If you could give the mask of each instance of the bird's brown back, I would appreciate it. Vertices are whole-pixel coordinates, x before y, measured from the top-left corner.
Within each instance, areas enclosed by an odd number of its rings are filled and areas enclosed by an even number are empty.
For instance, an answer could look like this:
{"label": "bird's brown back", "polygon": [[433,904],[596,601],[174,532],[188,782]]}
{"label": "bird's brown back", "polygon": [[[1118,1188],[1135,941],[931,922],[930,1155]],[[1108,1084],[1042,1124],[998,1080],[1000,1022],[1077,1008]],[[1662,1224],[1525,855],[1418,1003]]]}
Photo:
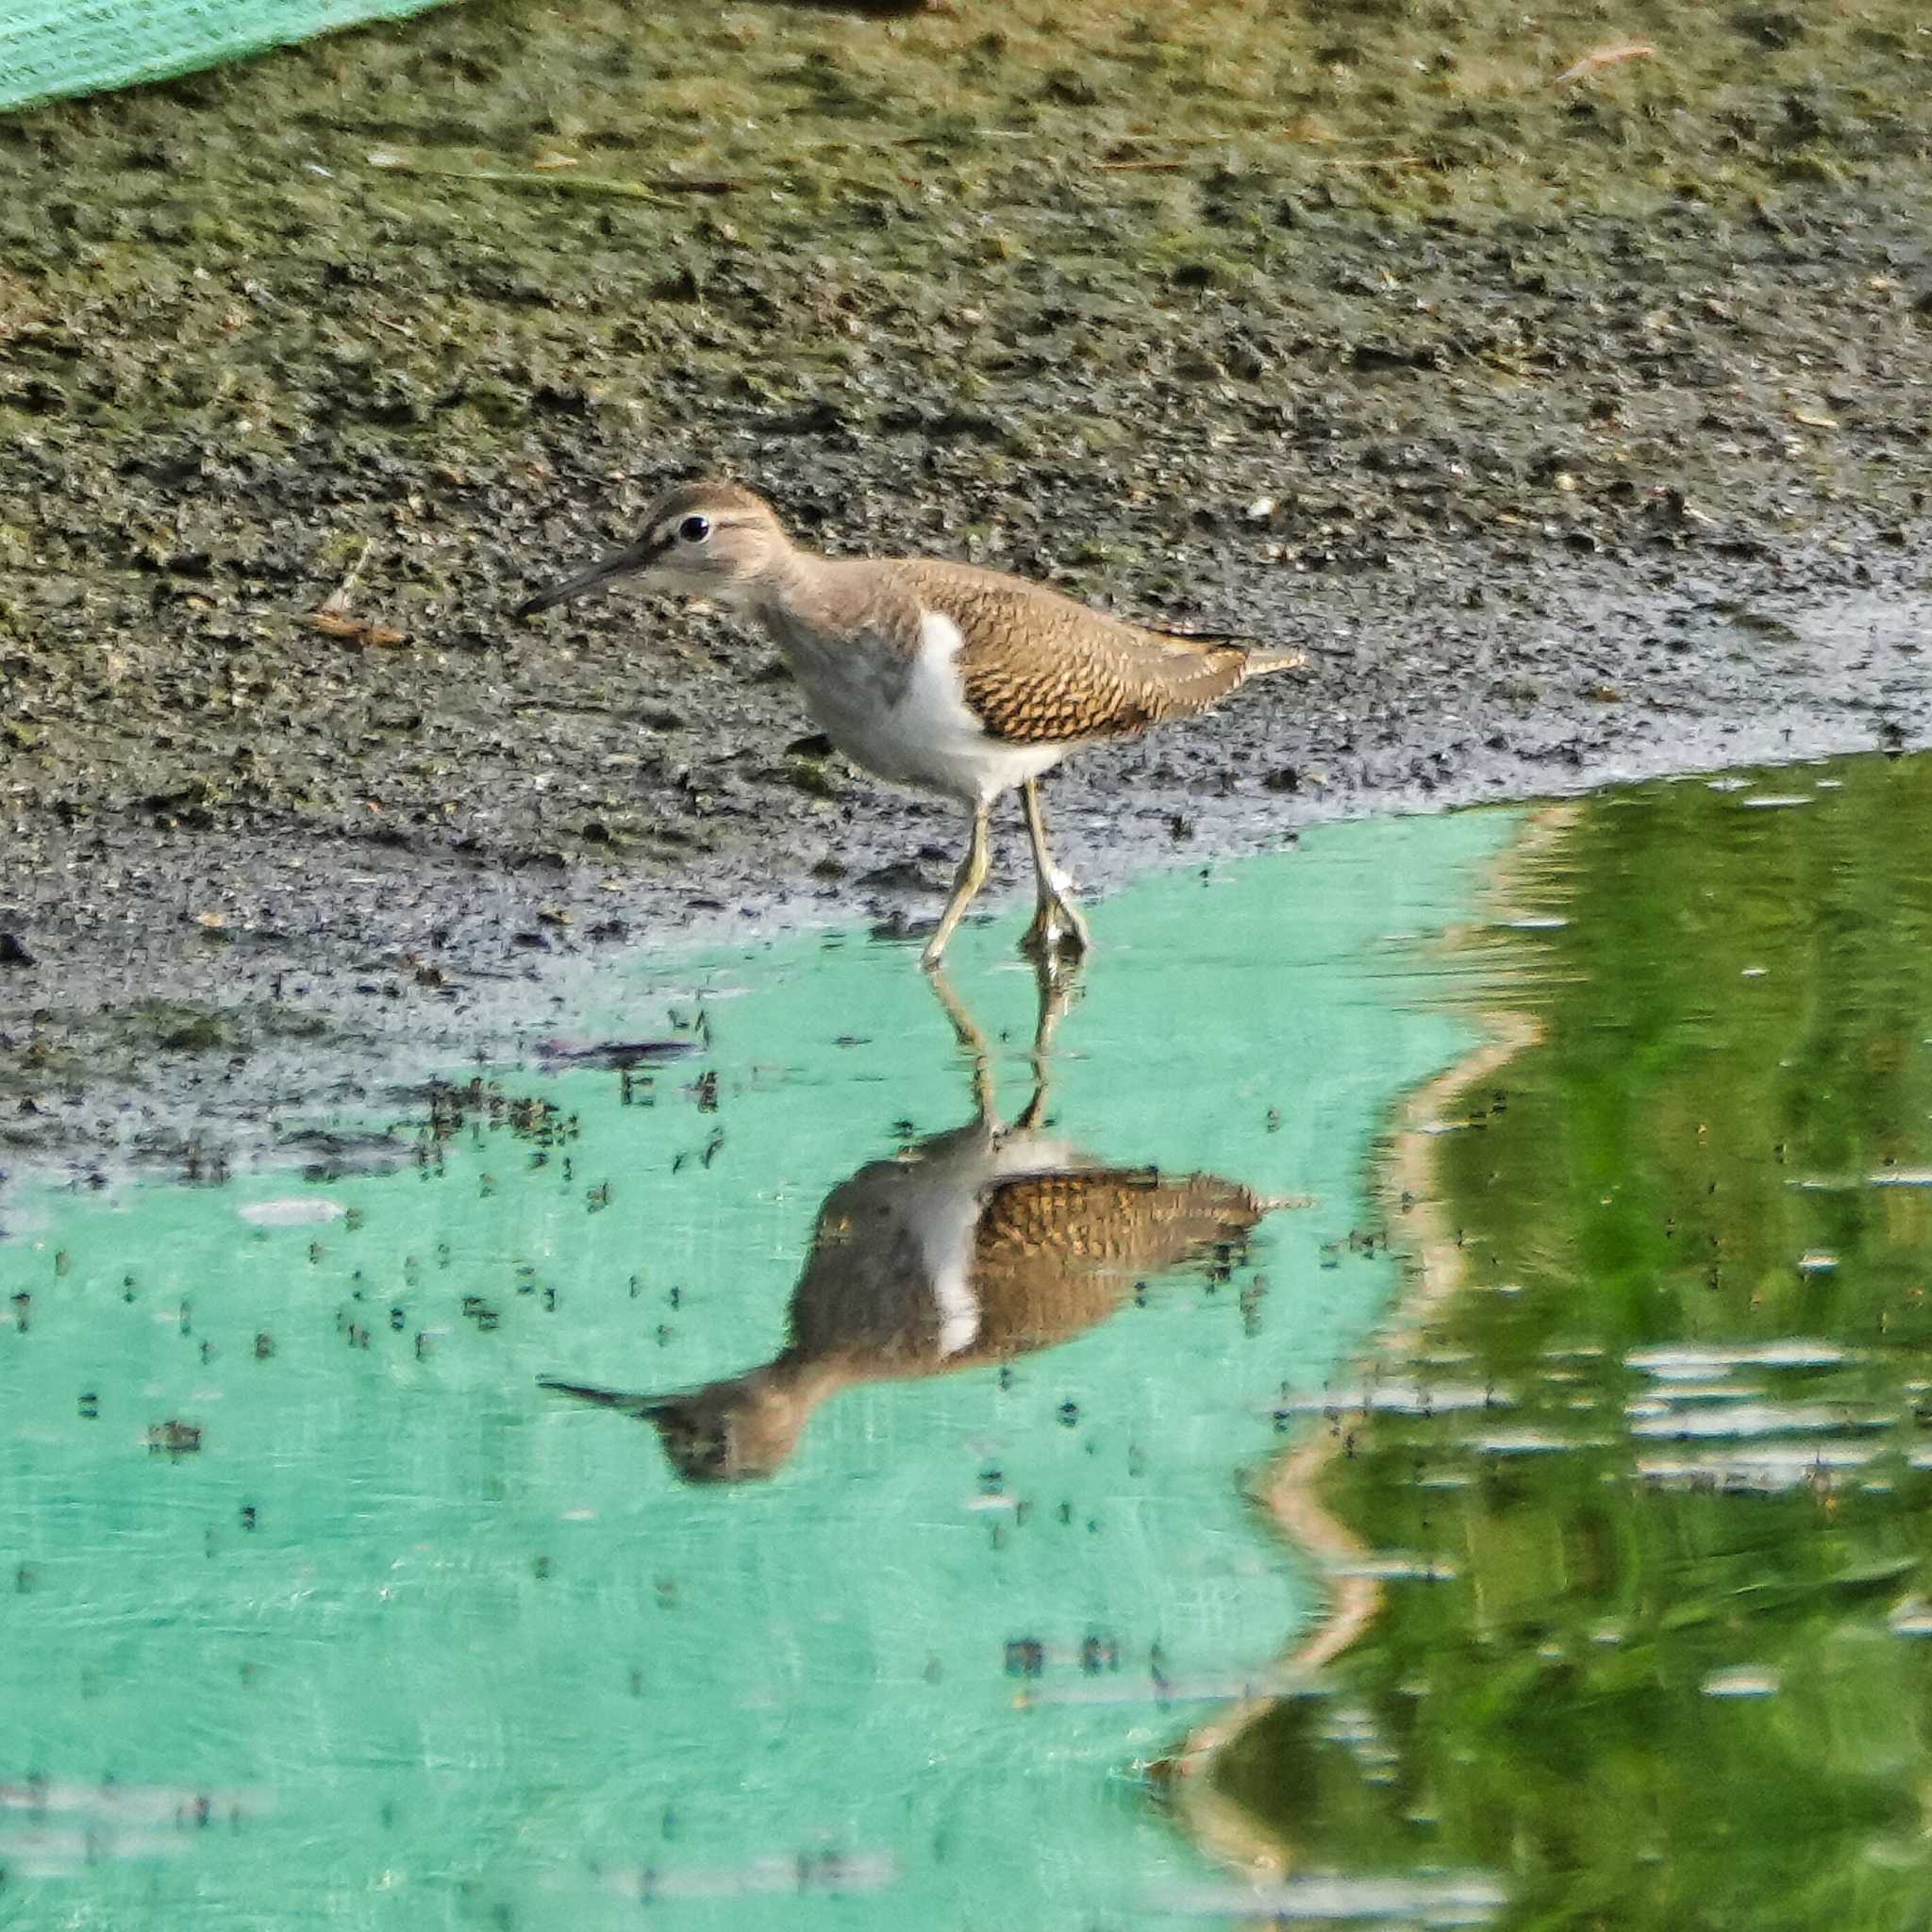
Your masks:
{"label": "bird's brown back", "polygon": [[1167,1272],[1241,1241],[1264,1215],[1265,1206],[1248,1189],[1208,1174],[1167,1175],[1158,1171],[1099,1168],[1015,1176],[993,1184],[975,1231],[972,1281],[982,1313],[976,1355],[1008,1354],[1070,1337],[1111,1313],[1140,1278]]}
{"label": "bird's brown back", "polygon": [[969,565],[924,558],[897,560],[891,570],[923,608],[941,612],[959,626],[963,640],[958,660],[967,703],[991,737],[1016,743],[1048,743],[1128,734],[1160,721],[1201,711],[1241,685],[1250,673],[1250,654],[1239,644],[1156,632],[1097,611],[1050,588]]}

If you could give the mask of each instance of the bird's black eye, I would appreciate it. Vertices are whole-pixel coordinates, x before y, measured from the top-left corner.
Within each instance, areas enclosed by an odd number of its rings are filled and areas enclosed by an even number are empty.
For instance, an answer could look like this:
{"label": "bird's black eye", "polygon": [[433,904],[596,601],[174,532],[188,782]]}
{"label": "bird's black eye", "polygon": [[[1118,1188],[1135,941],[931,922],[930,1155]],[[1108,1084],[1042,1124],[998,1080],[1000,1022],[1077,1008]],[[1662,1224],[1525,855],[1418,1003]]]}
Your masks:
{"label": "bird's black eye", "polygon": [[695,544],[703,541],[710,535],[711,525],[708,518],[699,514],[692,514],[684,519],[678,528],[678,536],[683,541]]}

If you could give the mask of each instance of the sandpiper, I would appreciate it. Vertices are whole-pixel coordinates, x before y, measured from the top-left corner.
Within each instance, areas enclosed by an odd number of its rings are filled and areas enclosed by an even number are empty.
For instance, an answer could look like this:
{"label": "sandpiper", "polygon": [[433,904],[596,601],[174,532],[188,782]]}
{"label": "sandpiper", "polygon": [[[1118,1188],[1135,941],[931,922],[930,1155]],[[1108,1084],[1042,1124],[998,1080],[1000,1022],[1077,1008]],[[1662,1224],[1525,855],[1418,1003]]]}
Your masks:
{"label": "sandpiper", "polygon": [[1038,911],[1022,944],[1044,957],[1088,949],[1090,931],[1049,852],[1039,778],[1080,745],[1129,736],[1163,720],[1199,713],[1255,675],[1301,666],[1300,651],[1250,648],[1223,635],[1171,633],[1101,613],[1052,589],[985,568],[941,559],[826,558],[794,543],[762,498],[727,481],[705,480],[672,489],[655,503],[636,541],[524,601],[522,617],[626,577],[698,597],[761,624],[776,641],[823,732],[854,762],[882,778],[957,800],[972,811],[971,841],[922,963],[933,969],[990,871],[990,813],[997,798],[1021,791],[1038,880]]}
{"label": "sandpiper", "polygon": [[1000,1362],[1062,1343],[1112,1316],[1148,1278],[1232,1254],[1269,1212],[1302,1202],[1271,1199],[1210,1173],[1174,1174],[1105,1164],[1045,1126],[1052,1030],[1071,984],[1041,965],[1034,1094],[1009,1127],[999,1117],[987,1038],[938,973],[931,979],[973,1066],[974,1117],[866,1165],[832,1190],[821,1207],[808,1258],[791,1297],[785,1343],[773,1359],[697,1388],[649,1395],[546,1377],[542,1386],[652,1423],[675,1473],[691,1483],[736,1483],[774,1475],[791,1457],[815,1408],[855,1385],[933,1376]]}

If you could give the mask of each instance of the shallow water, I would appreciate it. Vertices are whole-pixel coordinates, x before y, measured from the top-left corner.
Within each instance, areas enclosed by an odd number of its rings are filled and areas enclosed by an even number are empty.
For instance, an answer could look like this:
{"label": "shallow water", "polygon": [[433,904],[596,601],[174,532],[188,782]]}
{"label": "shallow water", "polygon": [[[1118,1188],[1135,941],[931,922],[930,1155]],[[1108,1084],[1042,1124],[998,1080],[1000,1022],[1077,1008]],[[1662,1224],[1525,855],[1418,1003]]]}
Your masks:
{"label": "shallow water", "polygon": [[[562,1040],[225,1183],[0,1202],[0,1383],[9,1692],[0,1728],[0,1924],[623,1924],[1127,1928],[1193,1922],[1831,1928],[1914,1924],[1926,1890],[1932,1226],[1932,760],[1869,759],[1648,787],[1538,818],[1495,813],[1334,829],[1293,855],[1148,880],[1098,908],[1102,952],[1035,1059],[1035,987],[1008,956],[1016,916],[963,936],[948,1011],[896,946],[825,936],[687,962],[638,960],[554,1022]],[[685,1398],[641,1416],[540,1389],[543,1378]],[[974,1269],[947,1265],[967,1196],[1004,1204]],[[998,1132],[976,1117],[975,1067],[997,1081]]]}
{"label": "shallow water", "polygon": [[[1932,761],[1874,759],[1649,788],[1594,802],[1516,883],[1519,937],[1497,1030],[1540,1035],[1424,1122],[1435,1187],[1394,1218],[1425,1261],[1376,1349],[1334,1388],[1284,1498],[1362,1550],[1410,1552],[1428,1583],[1395,1576],[1324,1670],[1252,1725],[1218,1761],[1204,1819],[1268,1884],[1282,1868],[1440,1899],[1446,1874],[1489,1886],[1480,1920],[1515,1926],[1883,1928],[1923,1923],[1932,1862],[1925,1828],[1932,1536],[1927,1530],[1932,1322]],[[1199,1909],[1241,1915],[1263,1894],[1227,1881],[1193,1895]]]}
{"label": "shallow water", "polygon": [[[490,1926],[621,1924],[1118,1927],[1168,1922],[1219,1870],[1155,1804],[1147,1770],[1228,1698],[1263,1684],[1324,1586],[1249,1504],[1243,1485],[1371,1334],[1396,1283],[1367,1191],[1370,1145],[1404,1091],[1454,1059],[1476,1030],[1454,998],[1472,972],[1429,941],[1466,911],[1516,818],[1491,814],[1334,829],[1288,856],[1145,881],[1097,909],[1102,953],[1047,1045],[1044,1117],[1029,1124],[1035,988],[1009,961],[1017,917],[963,935],[953,969],[965,1028],[981,1027],[1008,1135],[976,1133],[973,1055],[903,947],[821,936],[683,963],[639,959],[569,1016],[566,1043],[290,1151],[291,1163],[207,1186],[143,1184],[104,1199],[15,1195],[0,1205],[0,1279],[14,1320],[0,1331],[0,1539],[8,1691],[0,1720],[0,1924]],[[984,1268],[948,1267],[959,1208],[1001,1161],[1048,1181],[1019,1191]],[[649,1421],[539,1388],[542,1375],[625,1391],[709,1391]],[[599,1041],[665,1043],[622,1070],[580,1050]]]}

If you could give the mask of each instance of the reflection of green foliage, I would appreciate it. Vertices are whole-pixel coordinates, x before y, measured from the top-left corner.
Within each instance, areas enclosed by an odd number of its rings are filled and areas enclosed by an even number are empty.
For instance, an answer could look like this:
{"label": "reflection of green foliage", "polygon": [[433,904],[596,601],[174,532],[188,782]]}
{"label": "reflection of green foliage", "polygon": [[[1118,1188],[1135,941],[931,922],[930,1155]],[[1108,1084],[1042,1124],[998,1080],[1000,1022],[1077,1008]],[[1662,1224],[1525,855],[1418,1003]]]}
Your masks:
{"label": "reflection of green foliage", "polygon": [[[1434,1143],[1469,1282],[1437,1311],[1413,1359],[1381,1365],[1400,1377],[1494,1391],[1508,1406],[1331,1419],[1353,1441],[1323,1474],[1325,1500],[1369,1546],[1430,1555],[1455,1578],[1391,1584],[1380,1617],[1316,1694],[1282,1703],[1219,1763],[1222,1786],[1303,1864],[1363,1872],[1480,1865],[1503,1878],[1517,1926],[1890,1928],[1922,1922],[1932,1866],[1924,1837],[1926,1650],[1889,1619],[1926,1578],[1925,1474],[1911,1464],[1932,1325],[1932,1189],[1872,1182],[1932,1164],[1932,760],[1847,763],[1807,807],[1764,810],[1698,782],[1654,788],[1593,807],[1530,896],[1568,924],[1524,937],[1543,1038],[1461,1106],[1476,1125]],[[1751,1390],[1798,1425],[1780,1435],[1688,1441],[1643,1435],[1660,1417],[1724,1404],[1677,1396],[1629,1357],[1641,1349],[1757,1345],[1792,1337],[1836,1343],[1844,1359],[1804,1368],[1737,1364],[1711,1386]],[[1871,1454],[1855,1466],[1798,1468],[1780,1489],[1746,1483],[1740,1456],[1771,1449]],[[1713,1672],[1774,1674],[1774,1695],[1707,1695]],[[1527,1431],[1554,1445],[1507,1453],[1484,1442]],[[1809,793],[1817,774],[1782,774],[1770,790]],[[1800,1270],[1806,1254],[1835,1256],[1836,1268]]]}

